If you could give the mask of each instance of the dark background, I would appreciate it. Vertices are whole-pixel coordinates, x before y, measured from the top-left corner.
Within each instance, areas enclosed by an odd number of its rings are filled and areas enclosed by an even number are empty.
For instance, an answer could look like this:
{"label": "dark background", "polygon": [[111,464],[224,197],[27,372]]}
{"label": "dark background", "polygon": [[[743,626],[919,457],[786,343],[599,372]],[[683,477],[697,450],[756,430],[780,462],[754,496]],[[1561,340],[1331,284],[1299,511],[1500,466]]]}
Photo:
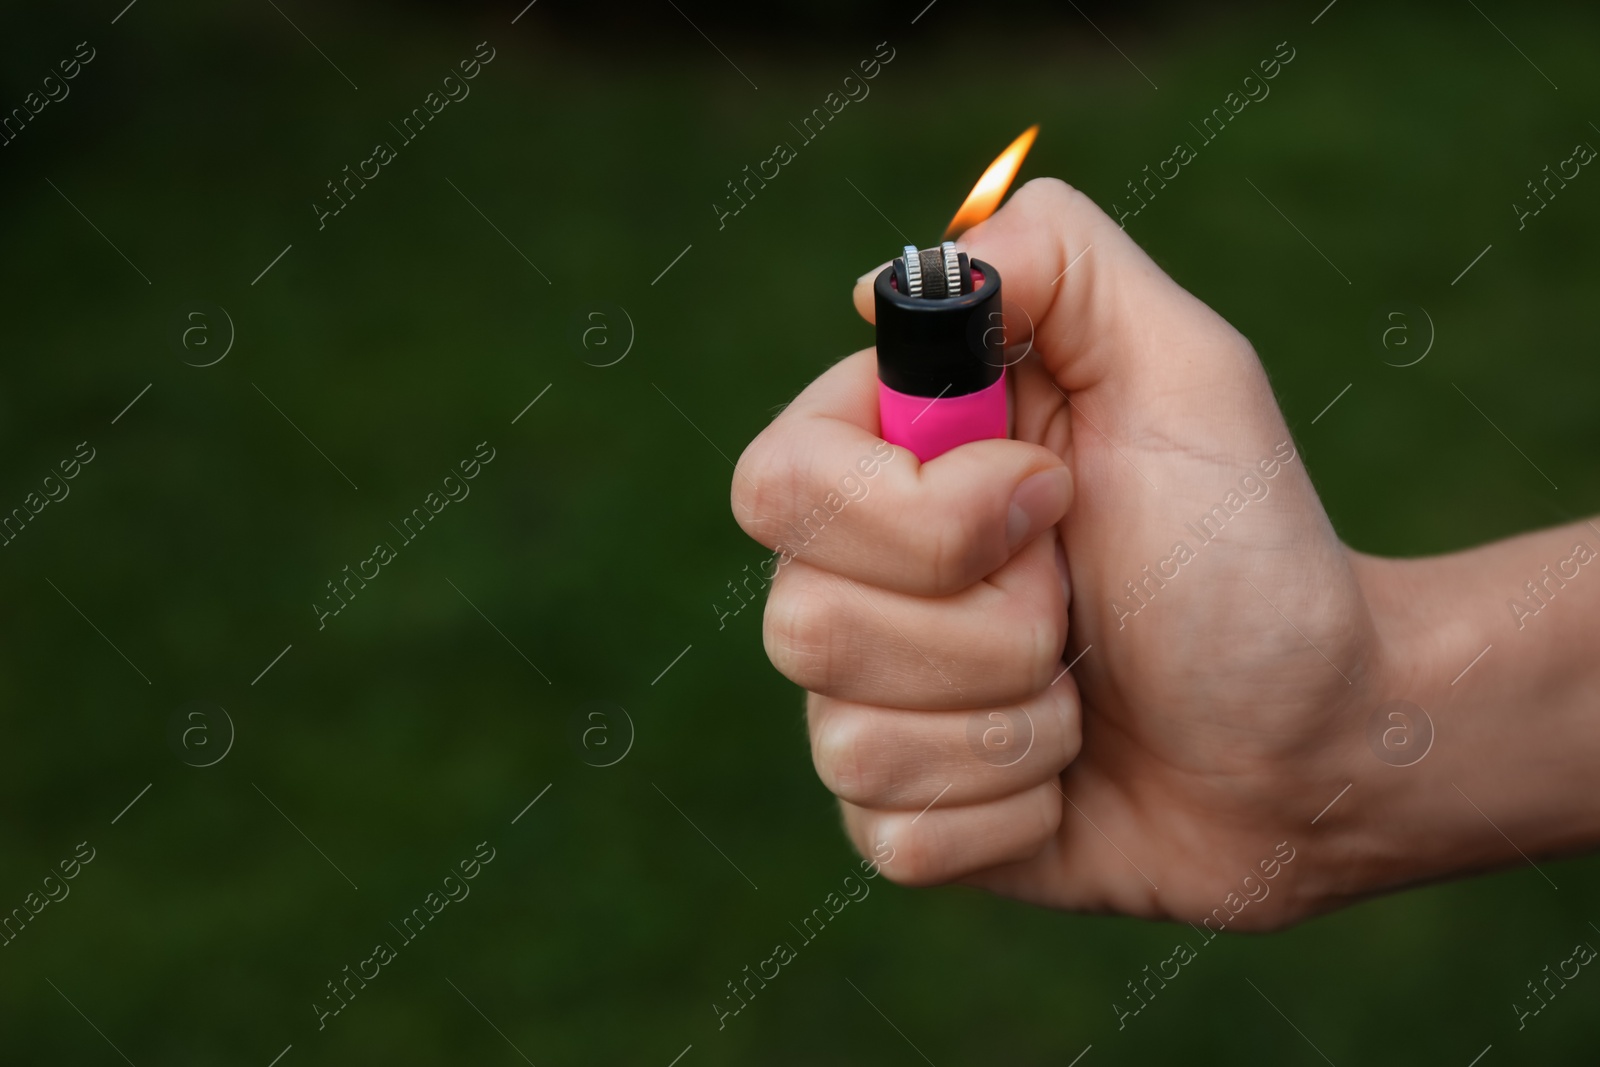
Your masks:
{"label": "dark background", "polygon": [[[1592,857],[1496,875],[1381,899],[1273,936],[1223,937],[1120,1033],[1110,1005],[1186,928],[1050,913],[964,890],[904,891],[880,879],[720,1033],[710,1004],[847,875],[855,860],[810,766],[799,694],[766,664],[756,606],[717,624],[732,581],[764,559],[729,517],[730,459],[811,377],[872,338],[848,304],[852,280],[911,239],[930,244],[989,158],[1032,121],[1043,133],[1021,176],[1059,175],[1108,206],[1284,40],[1297,58],[1128,228],[1175,277],[1235,323],[1257,346],[1335,525],[1356,548],[1395,555],[1444,551],[1597,510],[1594,329],[1600,177],[1586,169],[1520,232],[1511,204],[1580,140],[1599,145],[1595,10],[1583,5],[1305,3],[1213,8],[934,4],[805,6],[630,5],[522,4],[181,4],[95,0],[64,12],[11,8],[0,20],[0,107],[10,111],[85,39],[98,56],[1,151],[0,509],[15,507],[85,439],[97,456],[1,555],[0,909],[16,908],[84,840],[96,857],[0,954],[0,1062],[98,1064],[438,1063],[657,1064],[808,1063],[1069,1064],[1131,1063],[1462,1064],[1593,1062],[1600,978],[1582,977],[1519,1033],[1511,1002],[1578,941],[1600,942],[1600,867]],[[870,88],[722,231],[710,205],[884,39],[897,53]],[[309,205],[485,39],[497,57],[324,231]],[[310,1005],[483,840],[497,858],[324,1030]],[[483,440],[497,458],[324,630],[310,606]],[[1408,311],[1413,347],[1383,349],[1384,314],[1424,308],[1437,342],[1416,366],[1425,327]]]}

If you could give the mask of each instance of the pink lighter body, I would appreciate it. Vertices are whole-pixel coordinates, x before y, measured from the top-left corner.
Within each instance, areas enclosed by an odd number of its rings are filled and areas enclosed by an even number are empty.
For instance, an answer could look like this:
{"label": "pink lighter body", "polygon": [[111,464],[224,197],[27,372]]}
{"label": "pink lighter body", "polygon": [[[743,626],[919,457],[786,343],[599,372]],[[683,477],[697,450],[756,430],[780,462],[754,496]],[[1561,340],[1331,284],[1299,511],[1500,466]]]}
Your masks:
{"label": "pink lighter body", "polygon": [[874,292],[881,436],[890,444],[906,447],[925,463],[966,442],[1008,437],[1009,428],[1000,273],[990,264],[970,259],[948,240],[935,249],[919,250],[910,246],[875,278]]}
{"label": "pink lighter body", "polygon": [[910,449],[921,462],[926,462],[962,444],[977,440],[1004,438],[1008,435],[1008,409],[1006,380],[1002,369],[1000,378],[981,390],[963,395],[931,398],[904,394],[879,381],[880,436],[889,443]]}

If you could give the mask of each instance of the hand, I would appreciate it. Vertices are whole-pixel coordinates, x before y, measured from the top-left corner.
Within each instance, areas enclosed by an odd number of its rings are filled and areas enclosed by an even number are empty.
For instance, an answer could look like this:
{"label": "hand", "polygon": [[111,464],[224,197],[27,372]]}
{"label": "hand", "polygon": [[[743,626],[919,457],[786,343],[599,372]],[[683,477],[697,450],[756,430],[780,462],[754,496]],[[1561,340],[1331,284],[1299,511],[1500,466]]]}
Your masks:
{"label": "hand", "polygon": [[[1434,855],[1409,867],[1392,861],[1397,844],[1374,834],[1366,802],[1312,824],[1341,788],[1380,764],[1360,741],[1370,711],[1433,681],[1420,656],[1401,656],[1382,619],[1400,615],[1396,566],[1343,547],[1318,501],[1259,362],[1246,338],[1170,279],[1088,198],[1055,180],[1036,180],[959,244],[1002,272],[1010,337],[1034,328],[1033,353],[1012,369],[1015,439],[970,443],[925,464],[877,439],[875,358],[866,350],[829,369],[744,451],[733,484],[733,512],[747,533],[781,553],[765,614],[765,645],[776,667],[806,689],[814,762],[823,782],[841,799],[846,829],[863,855],[892,853],[883,873],[906,885],[964,882],[1044,905],[1257,929],[1283,925],[1368,892],[1488,857]],[[985,739],[1003,737],[1027,755],[985,759]],[[870,278],[856,287],[856,307],[871,318]],[[837,492],[847,476],[858,486],[846,506]],[[877,449],[889,462],[857,466]]]}

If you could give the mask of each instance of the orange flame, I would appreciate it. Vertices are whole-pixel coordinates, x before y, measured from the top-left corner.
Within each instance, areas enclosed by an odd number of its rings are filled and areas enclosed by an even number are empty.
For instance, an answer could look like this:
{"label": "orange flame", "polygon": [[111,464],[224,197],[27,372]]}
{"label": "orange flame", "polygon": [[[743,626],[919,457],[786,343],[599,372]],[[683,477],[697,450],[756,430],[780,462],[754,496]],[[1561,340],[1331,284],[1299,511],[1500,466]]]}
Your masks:
{"label": "orange flame", "polygon": [[951,221],[944,235],[944,239],[953,239],[966,230],[988,218],[998,207],[1036,138],[1039,127],[1036,123],[1014,140],[986,169]]}

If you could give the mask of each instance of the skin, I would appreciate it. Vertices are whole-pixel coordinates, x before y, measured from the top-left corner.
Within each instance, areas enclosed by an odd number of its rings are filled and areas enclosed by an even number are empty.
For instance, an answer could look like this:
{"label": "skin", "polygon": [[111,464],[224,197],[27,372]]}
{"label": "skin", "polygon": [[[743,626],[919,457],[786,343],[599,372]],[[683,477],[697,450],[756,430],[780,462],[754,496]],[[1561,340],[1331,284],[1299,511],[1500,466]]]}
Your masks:
{"label": "skin", "polygon": [[[776,668],[805,689],[814,762],[821,780],[840,798],[846,832],[864,856],[886,842],[894,852],[883,873],[903,885],[969,884],[1049,907],[1208,923],[1210,929],[1271,929],[1403,885],[1584,850],[1600,842],[1600,801],[1587,781],[1600,751],[1600,672],[1591,636],[1600,617],[1600,558],[1558,586],[1547,582],[1540,613],[1519,618],[1507,603],[1582,543],[1600,552],[1600,530],[1584,522],[1434,559],[1382,560],[1350,550],[1333,532],[1249,341],[1169,278],[1086,196],[1053,179],[1032,181],[958,244],[1003,272],[1007,299],[1035,325],[1032,353],[1012,368],[1014,439],[970,443],[922,465],[903,448],[871,478],[870,490],[801,547],[788,535],[879,442],[874,352],[855,353],[816,379],[742,454],[732,485],[733,514],[750,536],[783,554],[765,611],[764,643]],[[1391,699],[1425,707],[1437,735],[1419,762],[1420,725],[1382,718],[1375,750],[1368,722]],[[1189,526],[1224,504],[1209,542]],[[871,320],[870,275],[855,287],[856,308]]]}

